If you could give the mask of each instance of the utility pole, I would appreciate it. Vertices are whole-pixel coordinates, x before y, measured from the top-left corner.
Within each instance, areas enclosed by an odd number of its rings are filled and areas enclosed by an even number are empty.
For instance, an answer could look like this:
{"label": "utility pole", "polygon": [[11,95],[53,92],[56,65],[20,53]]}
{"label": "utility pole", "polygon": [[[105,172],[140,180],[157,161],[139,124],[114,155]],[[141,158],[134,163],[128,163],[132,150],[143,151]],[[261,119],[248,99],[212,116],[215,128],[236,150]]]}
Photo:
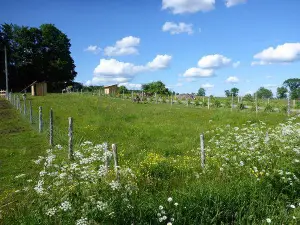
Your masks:
{"label": "utility pole", "polygon": [[9,88],[8,87],[8,75],[7,62],[7,58],[6,45],[4,45],[4,49],[5,59],[5,67],[6,81],[6,98],[8,99]]}

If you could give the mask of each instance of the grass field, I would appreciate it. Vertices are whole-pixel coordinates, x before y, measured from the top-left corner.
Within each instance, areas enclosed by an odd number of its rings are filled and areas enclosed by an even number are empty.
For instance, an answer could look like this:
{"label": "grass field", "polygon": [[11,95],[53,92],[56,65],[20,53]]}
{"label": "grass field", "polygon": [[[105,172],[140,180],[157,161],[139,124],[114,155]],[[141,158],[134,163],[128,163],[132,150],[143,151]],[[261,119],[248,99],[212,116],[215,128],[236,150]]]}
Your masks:
{"label": "grass field", "polygon": [[[137,104],[127,100],[75,94],[51,94],[44,97],[27,97],[32,101],[35,124],[29,126],[28,117],[21,116],[4,101],[0,100],[1,114],[0,128],[1,180],[1,194],[2,206],[21,198],[25,200],[14,203],[5,210],[1,207],[3,224],[75,224],[81,217],[84,225],[85,218],[92,224],[161,224],[203,224],[267,224],[270,220],[275,224],[297,224],[299,213],[297,206],[300,201],[300,190],[298,180],[300,167],[293,162],[300,157],[295,149],[300,151],[300,133],[299,118],[289,122],[285,113],[275,113],[242,111],[226,109],[212,109],[189,107],[183,105],[151,104]],[[26,180],[31,179],[36,182],[41,179],[36,169],[42,170],[41,165],[35,165],[32,160],[46,154],[48,117],[51,107],[54,113],[54,143],[64,146],[63,151],[57,154],[59,165],[66,165],[67,147],[68,116],[74,118],[74,139],[77,149],[88,152],[79,144],[88,141],[98,144],[108,141],[109,147],[113,143],[117,144],[121,169],[130,166],[136,178],[120,179],[125,188],[132,181],[131,194],[122,189],[117,192],[103,188],[114,174],[109,173],[105,179],[89,183],[80,181],[81,177],[75,182],[58,184],[59,190],[52,187],[47,195],[37,195],[34,191],[18,192]],[[206,169],[201,169],[199,151],[199,133],[204,133],[207,152]],[[108,202],[107,210],[94,212],[92,203],[87,203],[87,199],[100,195],[101,202]],[[43,107],[45,126],[45,133],[37,134],[37,119],[38,105]],[[66,211],[58,212],[58,206],[63,199],[78,206]],[[90,168],[82,167],[78,162],[78,167],[89,174],[99,166],[94,167],[95,161]],[[278,170],[286,171],[285,180],[294,175],[292,186],[289,180],[282,182],[282,177]],[[50,176],[42,179],[45,184],[55,183]],[[54,205],[55,216],[44,215]],[[270,140],[268,146],[264,142],[267,130],[269,134]],[[290,130],[287,135],[281,138],[282,128]],[[12,179],[19,174],[27,174],[17,179]],[[280,122],[287,125],[277,126]],[[48,152],[48,157],[55,153]],[[129,202],[123,205],[124,199]]]}

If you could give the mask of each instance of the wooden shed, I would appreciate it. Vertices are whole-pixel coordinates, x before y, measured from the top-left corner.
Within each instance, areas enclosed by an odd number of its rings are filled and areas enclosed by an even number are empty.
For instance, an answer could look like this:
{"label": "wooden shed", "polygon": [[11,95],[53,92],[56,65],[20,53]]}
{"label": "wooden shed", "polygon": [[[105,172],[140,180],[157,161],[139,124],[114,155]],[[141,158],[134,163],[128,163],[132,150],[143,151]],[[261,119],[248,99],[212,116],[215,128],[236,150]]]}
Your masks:
{"label": "wooden shed", "polygon": [[109,94],[107,95],[112,94],[116,94],[118,89],[118,85],[116,83],[115,85],[105,86],[104,87],[105,94]]}
{"label": "wooden shed", "polygon": [[43,96],[47,94],[47,83],[45,82],[39,82],[41,83],[36,83],[31,86],[31,90],[32,96]]}

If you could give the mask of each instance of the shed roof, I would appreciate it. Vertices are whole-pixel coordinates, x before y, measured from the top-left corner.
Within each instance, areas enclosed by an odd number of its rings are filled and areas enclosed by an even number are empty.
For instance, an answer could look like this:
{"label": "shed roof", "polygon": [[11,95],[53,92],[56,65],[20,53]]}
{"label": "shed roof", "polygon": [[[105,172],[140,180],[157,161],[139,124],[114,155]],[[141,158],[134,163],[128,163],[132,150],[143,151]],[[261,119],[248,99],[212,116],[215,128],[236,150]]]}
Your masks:
{"label": "shed roof", "polygon": [[110,87],[117,86],[117,84],[113,84],[115,85],[104,86],[104,88],[109,88]]}

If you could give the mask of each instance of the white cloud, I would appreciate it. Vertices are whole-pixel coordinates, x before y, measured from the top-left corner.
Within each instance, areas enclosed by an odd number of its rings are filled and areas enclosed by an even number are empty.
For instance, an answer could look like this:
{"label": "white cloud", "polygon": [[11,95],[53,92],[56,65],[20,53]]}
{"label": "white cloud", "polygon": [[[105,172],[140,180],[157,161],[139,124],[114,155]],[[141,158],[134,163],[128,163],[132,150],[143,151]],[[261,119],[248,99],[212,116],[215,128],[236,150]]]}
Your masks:
{"label": "white cloud", "polygon": [[183,86],[183,83],[179,82],[174,85],[169,85],[165,87],[169,88],[179,87]]}
{"label": "white cloud", "polygon": [[234,76],[231,76],[227,78],[226,81],[228,83],[238,83],[239,81],[239,79],[238,78]]}
{"label": "white cloud", "polygon": [[214,88],[214,85],[209,83],[206,83],[200,86],[205,89],[209,89]]}
{"label": "white cloud", "polygon": [[264,84],[266,85],[262,85],[266,88],[275,88],[279,86],[280,85],[272,84]]}
{"label": "white cloud", "polygon": [[227,8],[228,6],[228,8],[236,5],[245,3],[248,1],[246,0],[225,0],[225,4]]}
{"label": "white cloud", "polygon": [[119,61],[115,59],[101,59],[99,64],[94,70],[94,76],[92,80],[87,82],[92,84],[115,83],[126,83],[130,81],[134,78],[136,74],[148,71],[152,71],[164,69],[168,67],[173,56],[165,55],[157,55],[153,60],[145,65],[136,65],[132,63],[128,63]]}
{"label": "white cloud", "polygon": [[196,77],[199,78],[203,78],[212,77],[214,74],[214,70],[210,69],[205,69],[193,67],[194,68],[191,68],[185,71],[185,74],[184,72],[183,77],[196,78]]}
{"label": "white cloud", "polygon": [[202,12],[213,10],[215,6],[215,0],[162,0],[162,9],[164,10],[169,9],[174,14],[193,13],[199,12],[200,11],[204,11]]}
{"label": "white cloud", "polygon": [[116,56],[127,55],[138,54],[138,50],[137,47],[140,43],[140,38],[135,37],[131,36],[127,36],[129,37],[124,37],[124,38],[116,42],[117,43],[113,46],[109,46],[104,49],[104,55],[109,56]]}
{"label": "white cloud", "polygon": [[300,60],[300,43],[286,43],[282,45],[278,45],[277,47],[270,47],[254,55],[254,59],[256,59],[260,61],[255,61],[250,65],[264,65],[278,63],[289,63],[294,62]]}
{"label": "white cloud", "polygon": [[235,68],[239,67],[240,63],[241,65],[240,61],[236,61],[238,62],[233,63],[233,67]]}
{"label": "white cloud", "polygon": [[147,64],[147,68],[156,70],[159,69],[163,69],[169,66],[170,62],[171,62],[172,56],[168,55],[157,55],[154,60],[148,63]]}
{"label": "white cloud", "polygon": [[172,35],[177,34],[184,33],[188,33],[189,35],[193,34],[193,26],[192,24],[188,24],[181,22],[177,24],[173,22],[167,22],[163,25],[162,30],[162,31],[166,32],[170,32]]}
{"label": "white cloud", "polygon": [[224,67],[230,64],[232,60],[222,55],[216,54],[213,55],[208,55],[201,58],[198,63],[198,66],[202,68],[219,68]]}
{"label": "white cloud", "polygon": [[132,90],[141,89],[142,85],[143,84],[137,84],[131,83],[125,82],[127,83],[121,83],[117,86],[125,86],[127,89]]}
{"label": "white cloud", "polygon": [[98,54],[101,50],[101,48],[96,45],[92,45],[88,46],[85,50],[84,48],[84,51],[91,52],[95,54]]}

